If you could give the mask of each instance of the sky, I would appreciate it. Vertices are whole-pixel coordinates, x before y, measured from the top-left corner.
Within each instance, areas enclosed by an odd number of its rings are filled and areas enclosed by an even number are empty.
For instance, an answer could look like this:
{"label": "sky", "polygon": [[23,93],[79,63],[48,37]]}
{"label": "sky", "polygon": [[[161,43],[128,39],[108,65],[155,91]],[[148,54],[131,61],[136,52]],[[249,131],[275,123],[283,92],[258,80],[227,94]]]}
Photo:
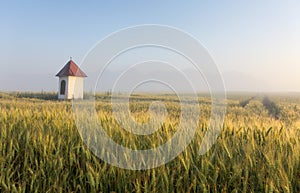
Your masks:
{"label": "sky", "polygon": [[0,1],[0,91],[57,91],[58,79],[54,76],[65,64],[71,55],[76,63],[80,65],[88,51],[100,40],[112,33],[120,29],[136,25],[149,24],[156,24],[172,26],[187,32],[196,38],[204,45],[217,65],[224,80],[225,86],[228,91],[283,92],[300,92],[300,1],[294,1],[260,0],[246,1],[140,1],[136,0],[128,1],[27,1]]}

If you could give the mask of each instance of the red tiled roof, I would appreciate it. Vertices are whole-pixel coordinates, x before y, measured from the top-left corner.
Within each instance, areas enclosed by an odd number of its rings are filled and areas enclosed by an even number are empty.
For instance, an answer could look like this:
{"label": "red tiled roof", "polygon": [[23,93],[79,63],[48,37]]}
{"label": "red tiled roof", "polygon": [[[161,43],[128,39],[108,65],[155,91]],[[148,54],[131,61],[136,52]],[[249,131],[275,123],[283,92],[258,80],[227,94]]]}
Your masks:
{"label": "red tiled roof", "polygon": [[55,75],[59,77],[68,76],[72,76],[83,77],[87,77],[87,76],[76,64],[76,63],[71,60]]}

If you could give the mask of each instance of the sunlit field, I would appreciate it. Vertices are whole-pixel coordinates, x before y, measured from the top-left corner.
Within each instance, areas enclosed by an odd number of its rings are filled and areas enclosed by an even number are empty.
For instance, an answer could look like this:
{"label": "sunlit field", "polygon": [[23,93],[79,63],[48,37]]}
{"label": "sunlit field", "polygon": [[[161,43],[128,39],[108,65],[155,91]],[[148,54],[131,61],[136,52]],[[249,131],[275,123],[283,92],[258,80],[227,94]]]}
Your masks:
{"label": "sunlit field", "polygon": [[[13,93],[9,94],[1,93],[0,101],[0,192],[300,192],[300,94],[268,94],[234,93],[228,94],[226,118],[221,133],[213,147],[204,155],[199,155],[199,148],[203,137],[209,125],[211,103],[209,96],[199,94],[199,106],[193,108],[200,108],[201,114],[199,118],[198,127],[191,143],[181,154],[169,163],[154,169],[132,171],[109,165],[94,155],[82,141],[74,120],[71,101],[55,101],[56,93]],[[113,117],[109,94],[97,94],[96,99],[96,108],[101,124],[109,136],[118,143],[133,149],[146,149],[158,146],[170,139],[177,129],[180,115],[180,103],[176,96],[164,94],[151,95],[147,94],[135,94],[130,97],[130,108],[133,118],[138,122],[146,122],[149,118],[148,106],[154,101],[160,101],[165,104],[168,114],[160,129],[151,135],[141,136],[135,135],[121,128]]]}

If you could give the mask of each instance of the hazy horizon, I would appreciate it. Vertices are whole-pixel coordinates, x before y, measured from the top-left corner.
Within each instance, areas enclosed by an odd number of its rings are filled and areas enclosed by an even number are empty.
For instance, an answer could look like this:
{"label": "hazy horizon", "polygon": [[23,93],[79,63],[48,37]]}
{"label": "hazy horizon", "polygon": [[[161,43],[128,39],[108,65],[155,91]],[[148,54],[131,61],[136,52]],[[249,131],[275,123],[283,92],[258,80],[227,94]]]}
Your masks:
{"label": "hazy horizon", "polygon": [[[67,62],[70,56],[80,66],[86,54],[95,44],[108,35],[120,29],[135,25],[150,24],[156,24],[172,26],[183,30],[195,37],[205,46],[217,65],[224,80],[226,91],[233,92],[300,92],[300,2],[264,1],[239,2],[235,1],[223,2],[192,2],[188,3],[179,1],[149,2],[121,2],[117,1],[105,2],[88,2],[70,1],[59,2],[15,1],[13,2],[0,2],[0,42],[0,69],[2,73],[0,77],[0,91],[57,91],[58,79],[55,75]],[[89,91],[93,88],[88,77],[86,81],[85,91]],[[110,69],[107,81],[120,69]],[[191,79],[197,79],[193,73],[186,69]],[[155,91],[160,88],[153,87],[148,89]],[[82,71],[89,71],[83,67]],[[111,87],[107,84],[107,90]]]}

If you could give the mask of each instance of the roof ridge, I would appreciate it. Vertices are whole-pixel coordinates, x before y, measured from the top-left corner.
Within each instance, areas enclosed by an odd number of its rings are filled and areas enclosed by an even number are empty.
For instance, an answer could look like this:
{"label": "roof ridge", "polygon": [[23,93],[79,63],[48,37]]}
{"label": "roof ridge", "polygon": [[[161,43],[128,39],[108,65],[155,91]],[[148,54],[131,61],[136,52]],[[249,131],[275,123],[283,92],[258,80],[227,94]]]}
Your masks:
{"label": "roof ridge", "polygon": [[87,77],[87,76],[78,66],[71,58],[67,63],[67,64],[55,75],[59,77],[68,76],[72,76],[83,77]]}

